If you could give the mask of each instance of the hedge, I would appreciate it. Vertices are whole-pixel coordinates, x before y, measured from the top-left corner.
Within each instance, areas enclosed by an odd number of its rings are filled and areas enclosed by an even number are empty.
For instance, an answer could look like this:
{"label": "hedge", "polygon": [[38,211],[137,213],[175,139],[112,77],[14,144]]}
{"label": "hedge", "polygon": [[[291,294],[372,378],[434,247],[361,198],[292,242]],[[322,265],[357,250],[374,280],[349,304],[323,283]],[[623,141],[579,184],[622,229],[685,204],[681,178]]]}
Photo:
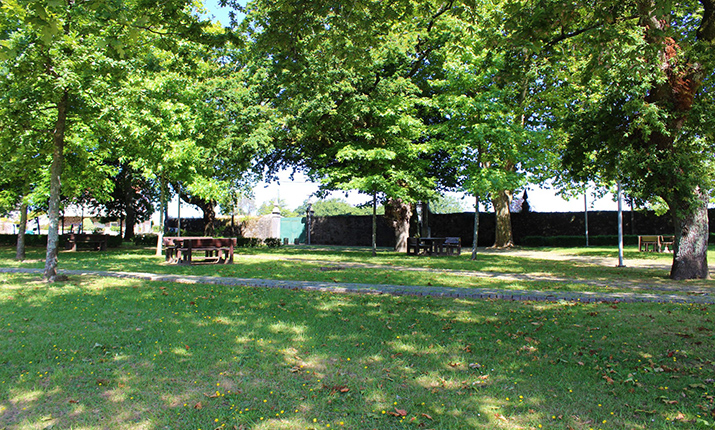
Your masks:
{"label": "hedge", "polygon": [[[25,245],[29,247],[46,247],[47,243],[47,235],[25,234]],[[0,245],[13,246],[13,247],[17,245],[17,234],[0,234]],[[107,246],[113,248],[120,247],[123,241],[121,236],[108,235]],[[64,249],[68,235],[60,235],[60,247]]]}

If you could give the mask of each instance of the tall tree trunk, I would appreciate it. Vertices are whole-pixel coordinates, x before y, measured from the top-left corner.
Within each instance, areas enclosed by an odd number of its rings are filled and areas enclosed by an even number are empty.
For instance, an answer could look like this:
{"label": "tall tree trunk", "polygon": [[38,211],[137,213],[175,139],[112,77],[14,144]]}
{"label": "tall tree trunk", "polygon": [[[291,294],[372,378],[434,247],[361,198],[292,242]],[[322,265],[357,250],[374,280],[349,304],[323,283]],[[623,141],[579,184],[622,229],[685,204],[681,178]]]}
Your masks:
{"label": "tall tree trunk", "polygon": [[46,255],[44,274],[44,279],[49,282],[53,282],[57,279],[57,274],[59,235],[59,215],[61,184],[61,175],[63,168],[63,153],[64,149],[67,112],[69,104],[69,94],[66,89],[57,105],[57,118],[53,135],[54,148],[50,170],[50,194],[48,214],[49,220]]}
{"label": "tall tree trunk", "polygon": [[215,202],[211,200],[207,200],[194,196],[188,196],[183,193],[180,193],[180,198],[187,202],[200,208],[203,212],[204,230],[204,236],[213,236],[215,232],[216,213],[215,212]]}
{"label": "tall tree trunk", "polygon": [[412,208],[411,204],[405,202],[401,199],[393,199],[389,199],[385,208],[386,210],[386,215],[391,222],[395,232],[396,243],[394,248],[396,252],[406,252],[407,248],[407,240],[409,236],[409,224],[412,213]]}
{"label": "tall tree trunk", "polygon": [[700,203],[695,209],[690,211],[685,216],[679,215],[684,211],[672,210],[675,230],[675,237],[673,263],[670,274],[671,279],[677,280],[694,279],[705,279],[709,278],[707,259],[707,253],[709,233],[708,204],[708,194],[698,191]]}
{"label": "tall tree trunk", "polygon": [[479,221],[480,214],[479,205],[479,196],[475,196],[475,214],[473,230],[473,246],[471,256],[471,260],[476,260],[477,256],[478,243]]}
{"label": "tall tree trunk", "polygon": [[492,201],[495,210],[496,220],[496,228],[495,241],[493,247],[498,248],[502,248],[513,247],[513,238],[511,224],[510,206],[513,198],[513,194],[511,190],[502,190],[494,193]]}
{"label": "tall tree trunk", "polygon": [[23,201],[20,208],[20,220],[18,232],[16,254],[16,260],[20,261],[24,260],[26,255],[25,248],[25,236],[27,224],[28,216],[28,205],[24,201],[24,195],[23,197]]}
{"label": "tall tree trunk", "polygon": [[125,224],[124,239],[128,241],[132,240],[134,236],[134,227],[136,224],[136,210],[134,204],[135,191],[131,182],[131,174],[128,173],[124,182],[124,204],[126,217]]}
{"label": "tall tree trunk", "polygon": [[[678,57],[681,49],[677,42],[670,37],[664,37],[663,32],[668,25],[667,17],[656,16],[657,10],[652,0],[642,0],[640,4],[640,22],[645,30],[645,38],[648,43],[660,49],[660,68],[666,78],[654,84],[644,99],[649,103],[656,104],[669,112],[665,126],[667,131],[654,130],[643,139],[646,146],[668,154],[676,152],[675,140],[688,118],[698,91],[707,73],[699,62]],[[698,188],[690,190],[684,189],[680,183],[668,183],[670,177],[662,177],[665,183],[663,199],[668,203],[673,216],[675,233],[674,255],[670,278],[678,280],[702,278],[708,278],[707,253],[708,233],[707,193]],[[704,7],[700,28],[696,31],[698,40],[711,45],[715,40],[715,2],[711,0],[699,0]]]}

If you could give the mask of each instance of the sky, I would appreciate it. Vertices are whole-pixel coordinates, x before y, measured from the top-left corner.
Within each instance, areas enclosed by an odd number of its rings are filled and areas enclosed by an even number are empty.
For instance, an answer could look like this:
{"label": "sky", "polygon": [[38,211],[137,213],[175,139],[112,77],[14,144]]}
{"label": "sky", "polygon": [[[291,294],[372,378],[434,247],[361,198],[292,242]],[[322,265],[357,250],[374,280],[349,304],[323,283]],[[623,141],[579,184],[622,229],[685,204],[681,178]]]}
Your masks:
{"label": "sky", "polygon": [[[304,175],[298,174],[291,181],[289,172],[283,172],[279,177],[279,182],[268,183],[262,182],[254,188],[254,197],[258,208],[265,202],[274,200],[278,198],[283,199],[291,210],[299,206],[307,199],[317,200],[312,194],[317,191],[318,185],[309,181]],[[584,198],[575,198],[568,201],[557,195],[554,190],[547,187],[529,186],[527,190],[529,203],[532,211],[543,212],[578,212],[584,210]],[[229,25],[228,13],[230,9],[220,7],[217,0],[205,0],[204,4],[209,17],[225,26]],[[596,200],[589,196],[588,210],[616,210],[617,206],[611,194]],[[351,192],[346,195],[344,192],[333,192],[329,197],[343,198],[351,204],[360,204],[368,201],[371,197],[355,192]],[[473,197],[455,193],[450,193],[463,199],[465,212],[474,210]],[[183,204],[181,211],[182,216],[200,216],[200,211],[193,209]],[[170,216],[176,216],[178,202],[174,201],[170,206]]]}

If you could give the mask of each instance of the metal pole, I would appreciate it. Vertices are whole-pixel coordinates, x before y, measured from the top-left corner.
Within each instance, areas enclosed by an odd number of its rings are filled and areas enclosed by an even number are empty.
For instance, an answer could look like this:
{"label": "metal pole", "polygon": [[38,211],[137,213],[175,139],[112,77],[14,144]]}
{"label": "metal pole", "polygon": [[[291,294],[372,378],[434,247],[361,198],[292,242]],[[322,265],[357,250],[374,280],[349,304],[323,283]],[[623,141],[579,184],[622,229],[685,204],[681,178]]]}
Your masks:
{"label": "metal pole", "polygon": [[377,191],[373,191],[372,214],[372,256],[375,257],[376,255],[376,234],[377,226],[376,221],[377,201],[376,197],[377,195]]}
{"label": "metal pole", "polygon": [[181,216],[180,212],[181,206],[181,202],[180,193],[177,194],[178,198],[178,202],[177,217],[177,237],[181,237]]}
{"label": "metal pole", "polygon": [[589,245],[589,240],[588,219],[588,206],[587,193],[587,189],[584,194],[584,205],[585,225],[585,231],[586,247],[590,246]]}
{"label": "metal pole", "polygon": [[625,267],[624,263],[623,250],[623,232],[622,209],[622,196],[620,180],[617,183],[617,189],[618,211],[618,254],[619,260],[618,267]]}

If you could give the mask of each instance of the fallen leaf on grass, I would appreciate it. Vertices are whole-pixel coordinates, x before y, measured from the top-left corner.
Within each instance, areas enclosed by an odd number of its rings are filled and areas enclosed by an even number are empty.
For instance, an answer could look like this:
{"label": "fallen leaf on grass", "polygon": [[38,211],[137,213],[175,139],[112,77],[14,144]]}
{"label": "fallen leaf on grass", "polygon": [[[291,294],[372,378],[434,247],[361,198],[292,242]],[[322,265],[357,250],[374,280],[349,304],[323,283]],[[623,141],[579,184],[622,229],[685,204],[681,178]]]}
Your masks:
{"label": "fallen leaf on grass", "polygon": [[681,412],[679,412],[674,419],[674,420],[679,421],[688,421],[684,414]]}
{"label": "fallen leaf on grass", "polygon": [[503,421],[507,421],[507,418],[501,414],[500,413],[496,413],[495,416],[498,419]]}
{"label": "fallen leaf on grass", "polygon": [[423,413],[420,414],[420,415],[425,418],[430,420],[434,420],[433,419],[430,415]]}
{"label": "fallen leaf on grass", "polygon": [[391,411],[387,412],[390,415],[397,417],[404,417],[407,415],[407,411],[403,409],[398,409],[396,407],[394,412]]}
{"label": "fallen leaf on grass", "polygon": [[201,402],[197,402],[194,406],[193,408],[199,410],[203,408],[203,404]]}

